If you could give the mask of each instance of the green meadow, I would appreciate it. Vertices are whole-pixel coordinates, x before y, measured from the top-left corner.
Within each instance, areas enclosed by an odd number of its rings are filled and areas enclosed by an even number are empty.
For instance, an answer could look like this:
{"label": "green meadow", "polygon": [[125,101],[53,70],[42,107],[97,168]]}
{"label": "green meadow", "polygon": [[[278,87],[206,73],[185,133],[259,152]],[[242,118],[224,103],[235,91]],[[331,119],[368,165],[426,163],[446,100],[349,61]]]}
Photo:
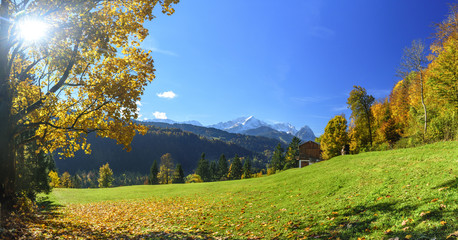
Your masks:
{"label": "green meadow", "polygon": [[42,220],[30,223],[28,236],[63,238],[67,237],[105,239],[187,239],[275,239],[304,239],[308,238],[323,239],[457,239],[458,232],[458,141],[437,143],[414,148],[340,156],[300,169],[292,169],[269,176],[258,178],[221,182],[165,185],[145,185],[99,189],[56,189],[48,196],[41,196],[43,212]]}

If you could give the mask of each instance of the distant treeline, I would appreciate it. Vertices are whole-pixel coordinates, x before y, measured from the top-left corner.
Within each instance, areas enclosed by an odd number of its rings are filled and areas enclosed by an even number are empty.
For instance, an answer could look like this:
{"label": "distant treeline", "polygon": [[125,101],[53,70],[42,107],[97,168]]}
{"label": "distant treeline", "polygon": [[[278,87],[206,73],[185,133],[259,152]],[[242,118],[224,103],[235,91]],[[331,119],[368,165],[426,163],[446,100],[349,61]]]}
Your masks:
{"label": "distant treeline", "polygon": [[[154,126],[164,128],[176,128],[202,136],[210,139],[219,140],[226,142],[235,144],[254,152],[262,153],[268,150],[274,149],[278,143],[282,143],[278,140],[276,140],[274,136],[270,137],[258,136],[247,135],[243,134],[229,133],[229,132],[213,128],[197,126],[189,124],[180,124],[178,123],[172,124],[157,122],[138,122],[141,124],[148,126]],[[290,135],[291,139],[284,137],[289,141],[294,137]],[[283,145],[284,148],[286,145]]]}
{"label": "distant treeline", "polygon": [[73,175],[79,171],[84,171],[88,172],[99,168],[102,164],[109,163],[115,175],[131,172],[148,175],[152,163],[166,153],[172,154],[175,162],[181,164],[185,174],[189,174],[196,169],[201,153],[205,152],[207,157],[211,161],[217,161],[222,153],[229,158],[233,158],[237,154],[242,157],[248,157],[253,160],[253,167],[258,168],[264,168],[268,160],[268,154],[262,154],[249,150],[235,143],[230,143],[215,139],[211,139],[178,129],[170,128],[162,128],[150,126],[147,134],[143,135],[137,134],[131,143],[132,149],[129,153],[120,145],[117,145],[115,140],[96,137],[90,133],[87,142],[91,144],[92,154],[88,155],[81,151],[77,152],[74,157],[64,159],[60,159],[56,156],[56,165],[60,173],[67,172]]}

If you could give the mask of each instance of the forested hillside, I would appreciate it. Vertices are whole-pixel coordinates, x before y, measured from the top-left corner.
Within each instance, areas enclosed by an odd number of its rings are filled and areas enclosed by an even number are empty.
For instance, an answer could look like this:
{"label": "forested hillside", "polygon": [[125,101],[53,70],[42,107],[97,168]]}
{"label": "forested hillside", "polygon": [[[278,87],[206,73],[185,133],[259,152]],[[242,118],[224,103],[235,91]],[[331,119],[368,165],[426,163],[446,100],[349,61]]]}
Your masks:
{"label": "forested hillside", "polygon": [[275,148],[278,143],[282,143],[284,148],[291,141],[292,137],[285,143],[269,137],[267,136],[255,136],[240,134],[232,133],[214,128],[197,126],[189,124],[171,124],[159,122],[139,122],[143,125],[150,126],[155,126],[165,128],[176,128],[191,132],[204,137],[211,139],[215,139],[228,142],[233,143],[255,152],[263,152],[266,150],[270,151]]}
{"label": "forested hillside", "polygon": [[236,154],[256,159],[253,163],[254,167],[265,168],[263,164],[267,159],[263,156],[233,143],[229,143],[218,140],[212,140],[178,129],[167,129],[151,126],[146,135],[137,134],[134,138],[131,144],[132,148],[130,152],[125,151],[121,145],[117,145],[115,140],[104,138],[100,138],[93,135],[88,135],[88,143],[91,143],[92,154],[88,155],[81,151],[76,152],[75,157],[60,159],[56,156],[56,164],[59,172],[63,172],[67,171],[72,174],[79,170],[85,170],[87,171],[96,169],[108,162],[116,175],[127,171],[136,172],[147,175],[154,160],[160,161],[160,157],[166,153],[171,153],[175,163],[180,163],[183,169],[186,174],[191,173],[197,167],[197,163],[202,153],[205,152],[207,157],[210,161],[216,161],[222,153],[228,158],[232,158]]}

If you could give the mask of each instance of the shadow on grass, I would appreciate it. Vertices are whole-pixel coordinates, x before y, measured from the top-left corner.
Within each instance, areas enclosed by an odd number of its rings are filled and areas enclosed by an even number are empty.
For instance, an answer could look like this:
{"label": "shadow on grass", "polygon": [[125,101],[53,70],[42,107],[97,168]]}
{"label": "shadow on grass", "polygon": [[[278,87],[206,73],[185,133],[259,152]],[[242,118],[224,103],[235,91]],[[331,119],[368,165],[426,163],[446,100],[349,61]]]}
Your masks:
{"label": "shadow on grass", "polygon": [[442,189],[447,188],[454,189],[458,189],[458,177],[454,179],[446,182],[433,188],[434,189]]}
{"label": "shadow on grass", "polygon": [[36,202],[38,209],[38,210],[40,213],[44,213],[55,214],[56,210],[59,208],[63,207],[63,205],[58,204],[48,199],[50,198],[46,196],[47,197],[39,197]]}
{"label": "shadow on grass", "polygon": [[[72,222],[68,219],[59,211],[63,206],[55,203],[45,196],[37,200],[38,211],[26,215],[19,213],[15,214],[8,220],[7,225],[0,227],[0,239],[45,239],[43,238],[59,239],[148,239],[216,239],[211,233],[205,231],[195,232],[190,232],[178,231],[174,232],[156,231],[142,231],[146,233],[136,233],[131,230],[136,228],[135,223],[127,228],[123,225],[113,229],[108,229],[101,227],[97,228],[86,223],[81,224]],[[227,238],[218,238],[222,240]]]}
{"label": "shadow on grass", "polygon": [[[130,233],[130,229],[124,229],[122,226],[117,229],[105,229],[103,228],[95,229],[87,224],[77,224],[66,221],[62,222],[50,221],[46,221],[47,226],[40,235],[52,236],[52,238],[59,239],[65,239],[69,238],[74,239],[190,239],[215,239],[207,232],[192,233],[180,232],[181,231],[173,232],[169,232],[153,231],[141,234]],[[26,237],[36,237],[32,235]]]}
{"label": "shadow on grass", "polygon": [[[413,216],[423,204],[413,204],[400,207],[398,206],[402,205],[400,201],[391,200],[390,202],[386,202],[364,205],[360,205],[350,208],[344,209],[340,209],[340,211],[345,212],[344,219],[354,219],[351,221],[347,221],[341,220],[337,222],[337,227],[331,230],[335,234],[328,235],[335,238],[348,239],[363,236],[373,231],[383,231],[387,239],[405,239],[409,234],[412,239],[458,239],[458,232],[454,233],[452,232],[457,229],[451,229],[446,226],[431,228],[423,231],[415,230],[418,225],[430,222],[439,222],[447,216],[458,216],[458,210],[453,210],[439,209],[430,211],[426,214],[422,216],[420,221],[414,221],[404,225],[400,223],[388,223],[385,229],[380,229],[376,226],[380,216],[395,212],[400,213],[405,216]],[[400,230],[387,230],[393,227],[392,225],[400,225],[404,227]]]}

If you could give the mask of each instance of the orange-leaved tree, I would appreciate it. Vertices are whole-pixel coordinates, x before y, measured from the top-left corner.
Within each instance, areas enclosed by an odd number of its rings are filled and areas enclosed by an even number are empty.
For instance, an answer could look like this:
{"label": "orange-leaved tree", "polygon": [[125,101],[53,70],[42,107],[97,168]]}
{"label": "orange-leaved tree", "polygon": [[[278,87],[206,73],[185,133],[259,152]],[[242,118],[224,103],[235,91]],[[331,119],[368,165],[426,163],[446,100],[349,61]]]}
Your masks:
{"label": "orange-leaved tree", "polygon": [[[131,122],[138,117],[136,102],[139,101],[146,85],[155,78],[153,60],[150,53],[140,48],[140,43],[148,36],[148,31],[144,26],[144,22],[154,19],[153,10],[155,6],[162,7],[162,12],[171,15],[175,10],[171,7],[180,0],[141,0],[133,1],[111,0],[76,0],[68,1],[46,0],[25,0],[21,1],[1,0],[0,12],[0,202],[3,210],[8,211],[14,202],[15,191],[14,186],[16,172],[15,157],[21,146],[32,142],[39,146],[37,151],[52,152],[59,149],[64,156],[72,156],[75,151],[83,150],[90,154],[90,147],[86,142],[87,133],[96,132],[99,137],[107,137],[115,139],[129,150],[129,145],[136,131],[145,132],[144,128]],[[32,38],[43,34],[41,39],[30,40],[26,36],[33,32]],[[45,26],[40,32],[36,32],[39,26]]]}

